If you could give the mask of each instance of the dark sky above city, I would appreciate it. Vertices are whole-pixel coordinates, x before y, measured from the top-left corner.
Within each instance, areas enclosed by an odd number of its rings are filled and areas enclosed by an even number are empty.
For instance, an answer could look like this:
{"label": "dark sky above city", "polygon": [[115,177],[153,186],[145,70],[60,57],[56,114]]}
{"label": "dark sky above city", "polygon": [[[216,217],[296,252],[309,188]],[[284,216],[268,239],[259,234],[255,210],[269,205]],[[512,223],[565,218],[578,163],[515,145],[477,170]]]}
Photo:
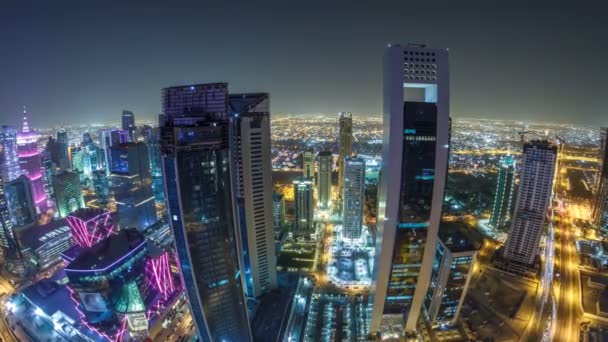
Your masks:
{"label": "dark sky above city", "polygon": [[383,49],[388,42],[399,43],[416,42],[451,49],[451,116],[566,122],[608,126],[606,105],[608,66],[608,11],[599,7],[552,7],[549,3],[532,7],[480,7],[453,2],[449,7],[411,7],[399,2],[292,1],[219,4],[215,2],[157,1],[61,1],[9,1],[0,3],[0,124],[18,124],[22,105],[27,105],[34,128],[62,124],[118,121],[122,109],[134,110],[137,118],[153,119],[160,110],[160,89],[172,85],[225,81],[230,83],[231,92],[270,92],[274,114],[306,114],[351,111],[357,116],[378,115],[382,112],[381,64]]}

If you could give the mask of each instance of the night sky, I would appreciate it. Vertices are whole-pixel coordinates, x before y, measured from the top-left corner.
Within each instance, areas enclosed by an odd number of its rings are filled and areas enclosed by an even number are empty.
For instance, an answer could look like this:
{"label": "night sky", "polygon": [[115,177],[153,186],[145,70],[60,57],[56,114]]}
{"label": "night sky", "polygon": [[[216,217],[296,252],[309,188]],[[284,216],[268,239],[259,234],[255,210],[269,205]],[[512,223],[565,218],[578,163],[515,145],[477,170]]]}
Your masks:
{"label": "night sky", "polygon": [[123,108],[133,110],[138,118],[153,119],[160,110],[160,89],[172,85],[225,81],[230,83],[231,92],[270,92],[273,114],[306,114],[351,111],[356,115],[381,114],[381,60],[385,44],[414,42],[450,48],[452,116],[459,117],[518,119],[608,125],[608,111],[605,104],[608,97],[608,10],[601,8],[551,7],[546,5],[533,8],[423,7],[404,7],[390,1],[342,2],[289,1],[223,5],[204,2],[164,1],[130,1],[128,6],[118,1],[28,1],[28,5],[14,5],[25,1],[3,1],[0,6],[0,124],[18,124],[22,105],[27,105],[34,128],[60,124],[117,121]]}

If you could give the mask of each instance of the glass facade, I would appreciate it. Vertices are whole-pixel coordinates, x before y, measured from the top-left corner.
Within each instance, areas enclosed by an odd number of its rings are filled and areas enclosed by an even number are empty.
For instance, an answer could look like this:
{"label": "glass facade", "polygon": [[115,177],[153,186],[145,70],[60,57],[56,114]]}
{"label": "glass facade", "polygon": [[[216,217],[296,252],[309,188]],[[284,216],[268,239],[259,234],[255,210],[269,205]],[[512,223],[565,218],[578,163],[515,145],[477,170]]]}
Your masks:
{"label": "glass facade", "polygon": [[512,201],[515,185],[515,162],[514,158],[509,156],[502,158],[499,165],[499,169],[495,199],[489,223],[494,227],[499,227],[504,225],[506,220],[509,218],[512,206]]}
{"label": "glass facade", "polygon": [[384,314],[408,314],[417,284],[422,262],[431,212],[431,205],[433,193],[435,162],[435,153],[437,106],[433,103],[412,102],[405,101],[404,105],[403,134],[403,156],[401,170],[401,194],[397,227],[391,269],[384,310]]}
{"label": "glass facade", "polygon": [[183,281],[193,317],[202,341],[250,341],[251,337],[237,255],[237,244],[241,240],[235,238],[236,226],[233,199],[234,194],[228,143],[228,123],[226,115],[227,85],[222,83],[165,88],[163,101],[167,122],[161,122],[162,149],[167,201]]}

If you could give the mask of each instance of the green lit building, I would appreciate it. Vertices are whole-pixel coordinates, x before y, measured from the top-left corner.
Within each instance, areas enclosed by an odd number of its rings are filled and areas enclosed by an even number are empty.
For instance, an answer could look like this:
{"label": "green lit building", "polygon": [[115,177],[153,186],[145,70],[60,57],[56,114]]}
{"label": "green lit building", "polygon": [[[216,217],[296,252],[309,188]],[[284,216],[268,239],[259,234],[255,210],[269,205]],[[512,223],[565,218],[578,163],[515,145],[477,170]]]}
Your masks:
{"label": "green lit building", "polygon": [[494,203],[489,223],[494,227],[499,227],[504,226],[506,221],[509,219],[511,210],[515,184],[515,161],[513,157],[509,156],[505,156],[499,163],[499,168],[496,191]]}
{"label": "green lit building", "polygon": [[53,182],[54,194],[56,203],[60,217],[64,217],[80,208],[85,208],[85,205],[82,193],[82,189],[79,174],[75,172],[64,172],[53,176]]}

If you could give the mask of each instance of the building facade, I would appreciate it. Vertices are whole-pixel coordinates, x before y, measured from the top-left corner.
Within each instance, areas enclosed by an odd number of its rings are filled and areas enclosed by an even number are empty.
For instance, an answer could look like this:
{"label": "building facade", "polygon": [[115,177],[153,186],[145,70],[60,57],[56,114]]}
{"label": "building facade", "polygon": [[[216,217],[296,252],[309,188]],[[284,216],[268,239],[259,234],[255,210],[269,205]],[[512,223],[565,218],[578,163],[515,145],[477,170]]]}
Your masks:
{"label": "building facade", "polygon": [[135,123],[135,119],[134,115],[132,111],[124,110],[123,110],[121,118],[122,124],[122,130],[126,132],[127,132],[128,138],[127,137],[128,142],[136,142],[135,135],[136,126]]}
{"label": "building facade", "polygon": [[314,152],[312,151],[304,151],[302,155],[303,161],[303,177],[306,178],[314,178],[315,173],[314,164]]}
{"label": "building facade", "polygon": [[237,234],[237,221],[234,185],[231,169],[229,141],[228,90],[226,83],[214,83],[165,88],[163,92],[163,121],[159,123],[161,130],[161,146],[163,157],[163,169],[169,218],[172,226],[183,283],[197,331],[202,341],[250,341],[252,337],[248,320],[241,271],[238,259],[238,244],[242,243]]}
{"label": "building facade", "polygon": [[548,208],[551,203],[553,183],[557,153],[557,147],[546,141],[532,141],[524,144],[519,186],[514,212],[508,237],[505,244],[504,255],[505,259],[525,265],[532,265],[539,250],[540,239],[544,228]]}
{"label": "building facade", "polygon": [[274,231],[275,243],[280,242],[283,225],[285,221],[285,199],[283,194],[273,193],[273,219]]}
{"label": "building facade", "polygon": [[300,177],[293,181],[294,191],[295,212],[294,229],[294,235],[310,238],[315,233],[314,228],[314,214],[313,179]]}
{"label": "building facade", "polygon": [[515,186],[515,159],[509,155],[500,160],[499,165],[495,198],[489,224],[496,228],[504,226],[505,223],[510,217]]}
{"label": "building facade", "polygon": [[31,183],[26,176],[22,175],[13,181],[6,183],[4,188],[10,216],[14,226],[17,227],[23,227],[35,223],[37,219],[35,204],[32,195]]}
{"label": "building facade", "polygon": [[36,211],[39,213],[45,212],[48,206],[46,194],[44,190],[43,163],[42,156],[38,147],[38,134],[29,128],[27,116],[27,113],[24,109],[23,118],[23,123],[22,130],[17,135],[17,145],[20,168],[23,175],[27,177],[31,184],[32,197],[35,203]]}
{"label": "building facade", "polygon": [[332,164],[332,156],[331,152],[327,151],[323,151],[318,153],[318,169],[317,182],[318,200],[317,204],[319,209],[325,210],[331,208],[331,196]]}
{"label": "building facade", "polygon": [[67,171],[53,176],[52,185],[53,183],[55,200],[58,211],[60,217],[65,217],[69,214],[85,206],[80,179],[78,174],[74,172],[67,172]]}
{"label": "building facade", "polygon": [[352,138],[353,140],[352,131],[353,126],[352,121],[352,113],[348,112],[340,112],[339,115],[339,139],[338,143],[339,147],[338,170],[339,170],[338,187],[338,192],[340,197],[342,194],[344,182],[344,158],[352,156]]}
{"label": "building facade", "polygon": [[343,203],[343,238],[351,240],[359,239],[361,237],[363,220],[363,209],[365,193],[365,162],[362,158],[350,157],[346,157],[343,164],[344,168]]}
{"label": "building facade", "polygon": [[0,172],[4,182],[12,181],[21,175],[17,145],[17,129],[9,126],[2,126],[0,133],[0,144],[1,148],[0,153]]}
{"label": "building facade", "polygon": [[272,194],[273,190],[272,183],[270,118],[270,104],[269,95],[265,93],[250,94],[229,94],[229,101],[231,120],[231,141],[233,154],[234,168],[236,175],[236,189],[239,218],[239,225],[242,241],[240,252],[244,267],[245,285],[246,296],[253,298],[257,298],[277,287]]}
{"label": "building facade", "polygon": [[427,48],[423,45],[388,45],[384,58],[384,126],[382,178],[379,186],[377,237],[377,254],[372,285],[374,290],[372,318],[370,328],[372,334],[384,335],[388,332],[407,335],[414,334],[429,283],[436,247],[438,230],[441,216],[448,162],[449,134],[449,80],[448,49]]}
{"label": "building facade", "polygon": [[596,188],[596,199],[593,212],[593,218],[594,224],[605,230],[608,229],[608,127],[603,127],[600,131],[600,158],[601,162],[600,169],[598,176],[598,182]]}

